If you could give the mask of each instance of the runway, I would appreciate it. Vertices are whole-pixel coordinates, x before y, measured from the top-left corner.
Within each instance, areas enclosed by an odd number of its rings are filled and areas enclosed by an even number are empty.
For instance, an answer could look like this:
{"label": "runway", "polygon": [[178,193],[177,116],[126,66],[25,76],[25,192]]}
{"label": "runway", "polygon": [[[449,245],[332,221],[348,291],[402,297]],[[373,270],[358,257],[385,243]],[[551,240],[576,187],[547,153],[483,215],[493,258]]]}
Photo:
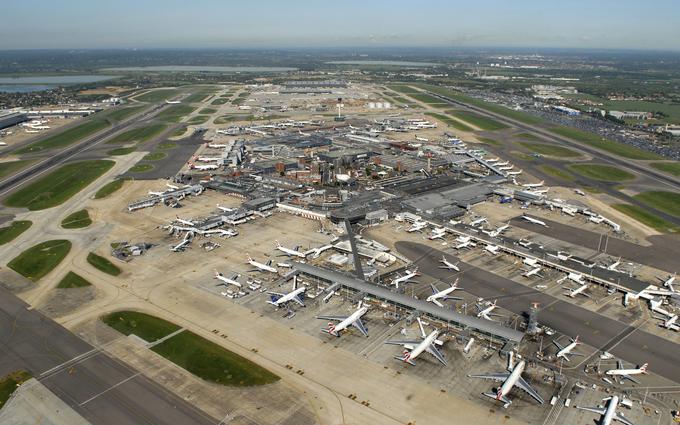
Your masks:
{"label": "runway", "polygon": [[204,413],[145,377],[135,370],[97,350],[58,324],[34,310],[28,310],[29,306],[11,293],[0,287],[0,376],[19,369],[27,370],[44,385],[77,412],[93,424],[214,424],[218,421]]}
{"label": "runway", "polygon": [[[559,240],[600,252],[605,252],[605,246],[607,254],[654,267],[672,273],[678,271],[680,252],[680,237],[669,235],[652,237],[648,239],[652,246],[643,246],[613,237],[603,238],[602,234],[567,225],[547,219],[541,218],[549,227],[539,226],[524,220],[519,216],[509,221],[512,225]],[[606,234],[610,232],[602,232]]]}
{"label": "runway", "polygon": [[[583,342],[599,349],[605,349],[620,358],[632,364],[649,363],[652,372],[680,384],[680,370],[677,366],[677,344],[646,332],[635,329],[624,323],[612,319],[510,280],[461,261],[461,285],[465,291],[478,297],[492,300],[497,299],[499,306],[516,314],[522,314],[528,311],[530,304],[534,302],[540,303],[541,309],[538,318],[540,323],[572,337],[579,335]],[[447,259],[455,256],[419,243],[409,242],[397,242],[396,249],[416,264],[421,272],[434,278],[446,281],[452,274],[448,271],[438,268],[441,257],[446,253]],[[622,339],[621,335],[631,334]]]}

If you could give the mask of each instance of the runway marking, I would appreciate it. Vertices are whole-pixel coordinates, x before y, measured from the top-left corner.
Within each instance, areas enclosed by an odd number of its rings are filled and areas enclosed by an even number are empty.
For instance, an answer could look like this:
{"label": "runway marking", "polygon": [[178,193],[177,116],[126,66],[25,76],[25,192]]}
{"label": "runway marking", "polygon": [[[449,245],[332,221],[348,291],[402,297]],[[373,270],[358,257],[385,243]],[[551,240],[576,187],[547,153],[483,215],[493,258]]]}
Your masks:
{"label": "runway marking", "polygon": [[81,354],[66,361],[48,370],[41,373],[38,377],[39,380],[46,378],[60,371],[81,361],[81,360],[85,360],[100,352],[100,348],[93,348],[93,349]]}
{"label": "runway marking", "polygon": [[101,392],[86,400],[79,404],[81,407],[86,404],[104,394],[129,381],[135,378],[140,375],[141,375],[141,372],[138,372],[133,375],[113,385],[107,389]]}

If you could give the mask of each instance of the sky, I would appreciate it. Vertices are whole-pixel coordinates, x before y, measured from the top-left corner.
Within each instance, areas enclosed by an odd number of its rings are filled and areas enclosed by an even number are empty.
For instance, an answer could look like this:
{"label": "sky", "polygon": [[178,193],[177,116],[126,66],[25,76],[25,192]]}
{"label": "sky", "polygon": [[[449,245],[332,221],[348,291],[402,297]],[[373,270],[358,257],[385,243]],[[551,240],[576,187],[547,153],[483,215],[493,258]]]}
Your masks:
{"label": "sky", "polygon": [[208,0],[4,0],[0,17],[0,49],[71,48],[230,48],[341,47],[530,47],[680,50],[680,0],[656,0],[648,2],[637,0],[409,0],[354,0],[334,1],[318,0],[256,1]]}

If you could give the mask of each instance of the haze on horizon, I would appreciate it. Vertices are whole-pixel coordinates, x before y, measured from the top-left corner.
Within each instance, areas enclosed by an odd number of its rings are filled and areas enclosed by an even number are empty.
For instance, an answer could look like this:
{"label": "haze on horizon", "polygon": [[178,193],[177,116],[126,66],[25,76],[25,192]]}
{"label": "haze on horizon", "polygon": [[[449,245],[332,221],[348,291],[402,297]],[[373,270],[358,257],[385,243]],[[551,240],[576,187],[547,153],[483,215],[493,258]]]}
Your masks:
{"label": "haze on horizon", "polygon": [[539,0],[507,1],[503,0],[459,1],[426,0],[418,3],[403,0],[347,1],[341,2],[300,0],[293,3],[267,0],[253,3],[206,0],[185,1],[165,0],[88,2],[81,0],[58,2],[43,0],[8,1],[3,7],[3,24],[0,28],[0,49],[87,48],[191,48],[326,47],[361,46],[370,47],[509,47],[680,50],[680,1],[659,0],[648,6],[632,0],[618,0],[554,2]]}

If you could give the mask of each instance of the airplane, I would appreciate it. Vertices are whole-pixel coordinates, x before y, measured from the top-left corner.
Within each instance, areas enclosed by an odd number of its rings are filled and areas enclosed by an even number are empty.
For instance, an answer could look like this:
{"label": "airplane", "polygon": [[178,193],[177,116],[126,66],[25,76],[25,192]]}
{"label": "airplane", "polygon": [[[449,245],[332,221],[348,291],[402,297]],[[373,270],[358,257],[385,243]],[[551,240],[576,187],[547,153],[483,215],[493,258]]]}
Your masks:
{"label": "airplane", "polygon": [[530,270],[526,271],[523,275],[525,277],[529,277],[533,276],[542,277],[539,273],[542,269],[541,265],[536,267]]}
{"label": "airplane", "polygon": [[428,142],[429,140],[429,139],[417,136],[416,134],[415,136],[415,140],[424,142]]}
{"label": "airplane", "polygon": [[417,270],[417,267],[412,270],[414,271],[405,270],[406,274],[405,275],[392,280],[391,284],[398,288],[400,283],[413,283],[412,278],[420,275]]}
{"label": "airplane", "polygon": [[438,268],[450,270],[460,271],[459,267],[456,265],[459,263],[454,264],[446,260],[445,256],[442,256],[442,259],[438,261],[444,265],[440,266]]}
{"label": "airplane", "polygon": [[584,292],[589,286],[589,284],[588,283],[584,283],[584,284],[574,289],[572,289],[565,293],[563,294],[575,299],[575,297],[580,294],[589,298],[591,297],[590,295]]}
{"label": "airplane", "polygon": [[514,167],[514,165],[510,165],[508,166],[498,167],[498,170],[503,171],[508,171],[513,169]]}
{"label": "airplane", "polygon": [[524,171],[520,169],[521,170],[514,171],[510,171],[505,174],[508,176],[514,176],[519,175]]}
{"label": "airplane", "polygon": [[427,302],[431,302],[440,307],[445,307],[439,300],[463,300],[459,297],[452,297],[448,295],[458,289],[464,289],[457,286],[458,282],[458,278],[456,281],[449,287],[443,290],[438,290],[434,284],[431,284],[433,294],[426,299]]}
{"label": "airplane", "polygon": [[487,218],[485,217],[481,217],[470,222],[468,226],[475,227],[485,222],[487,222]]}
{"label": "airplane", "polygon": [[268,303],[278,307],[285,304],[290,301],[293,301],[300,305],[304,307],[305,305],[303,302],[301,297],[306,289],[305,285],[300,287],[288,293],[280,293],[272,291],[267,291],[268,294],[272,295],[271,299],[267,301]]}
{"label": "airplane", "polygon": [[497,167],[502,166],[507,166],[509,163],[509,161],[506,161],[502,162],[498,162],[494,165]]}
{"label": "airplane", "polygon": [[361,319],[369,309],[362,306],[360,302],[357,310],[353,312],[350,316],[338,316],[322,315],[315,317],[318,319],[336,321],[340,323],[335,324],[331,322],[328,323],[328,328],[322,330],[322,331],[334,336],[339,337],[341,332],[352,326],[356,327],[365,337],[369,337],[368,332]]}
{"label": "airplane", "polygon": [[457,250],[466,248],[468,249],[473,247],[477,245],[469,239],[466,241],[462,242],[455,246],[453,248]]}
{"label": "airplane", "polygon": [[299,247],[300,246],[296,246],[296,247],[292,249],[281,245],[278,240],[275,240],[277,246],[276,249],[280,251],[285,255],[289,257],[293,257],[293,256],[302,258],[306,258],[306,257],[305,253],[298,251]]}
{"label": "airplane", "polygon": [[226,144],[222,144],[210,143],[210,142],[206,144],[206,147],[216,149],[221,149],[226,148],[229,146]]}
{"label": "airplane", "polygon": [[500,161],[500,159],[501,158],[497,157],[495,158],[494,158],[486,160],[485,161],[489,163],[494,163]]}
{"label": "airplane", "polygon": [[638,368],[630,369],[623,369],[623,365],[621,361],[617,361],[617,368],[615,369],[608,370],[604,373],[609,376],[621,376],[621,379],[628,379],[633,382],[639,384],[639,381],[633,377],[634,375],[647,374],[648,363],[644,364]]}
{"label": "airplane", "polygon": [[198,232],[203,235],[219,234],[220,236],[227,237],[233,237],[238,235],[238,231],[231,229],[210,229],[212,230],[202,231]]}
{"label": "airplane", "polygon": [[584,407],[576,406],[577,409],[589,411],[598,414],[602,416],[599,422],[600,425],[611,425],[612,421],[615,420],[620,422],[626,425],[634,425],[631,421],[626,418],[621,414],[616,413],[616,410],[619,404],[619,397],[615,395],[611,397],[606,398],[602,400],[608,401],[606,408],[594,407]]}
{"label": "airplane", "polygon": [[509,373],[504,372],[484,375],[468,375],[469,378],[475,378],[488,379],[504,383],[496,390],[496,393],[482,393],[486,396],[504,402],[504,408],[507,408],[512,402],[507,396],[511,389],[516,386],[526,392],[540,404],[545,403],[542,398],[521,376],[525,369],[526,365],[525,361],[523,360],[513,367],[509,367]]}
{"label": "airplane", "polygon": [[522,215],[522,217],[521,218],[533,224],[542,225],[540,226],[548,227],[546,223],[545,222],[532,217],[526,215]]}
{"label": "airplane", "polygon": [[210,157],[198,156],[194,156],[193,159],[194,161],[205,162],[218,162],[222,160],[222,158],[218,157]]}
{"label": "airplane", "polygon": [[523,264],[528,266],[533,267],[537,265],[538,263],[538,259],[536,258],[532,258],[528,257],[523,259]]}
{"label": "airplane", "polygon": [[670,275],[666,278],[657,278],[663,282],[663,286],[669,288],[671,292],[675,292],[674,283],[676,276],[675,272],[673,275]]}
{"label": "airplane", "polygon": [[431,240],[438,239],[443,239],[446,234],[446,229],[442,227],[443,228],[437,228],[432,231],[428,238]]}
{"label": "airplane", "polygon": [[222,285],[225,286],[229,284],[241,288],[242,284],[237,281],[239,280],[237,280],[240,275],[236,273],[229,277],[224,276],[223,274],[215,270],[215,273],[214,278],[221,281],[222,282],[218,284],[218,286]]}
{"label": "airplane", "polygon": [[187,245],[191,242],[191,238],[186,238],[183,240],[178,244],[170,247],[171,252],[179,252],[184,251]]}
{"label": "airplane", "polygon": [[484,319],[492,321],[491,315],[492,316],[501,316],[498,314],[492,312],[497,308],[497,302],[496,300],[492,303],[487,303],[487,307],[483,308],[478,305],[477,304],[477,308],[480,310],[476,317],[480,318],[484,318]]}
{"label": "airplane", "polygon": [[247,254],[248,260],[247,258],[247,263],[255,267],[256,269],[249,271],[256,271],[265,272],[278,273],[277,269],[271,266],[272,261],[270,260],[265,264],[258,262],[251,258],[249,254]]}
{"label": "airplane", "polygon": [[189,168],[192,169],[201,170],[199,171],[215,170],[219,168],[219,166],[215,164],[208,164],[196,165],[193,163],[189,162]]}
{"label": "airplane", "polygon": [[178,101],[171,101],[166,99],[165,102],[167,104],[179,104],[182,102]]}
{"label": "airplane", "polygon": [[536,188],[541,187],[544,185],[544,181],[542,180],[541,182],[537,183],[527,184],[523,184],[522,187],[529,188]]}
{"label": "airplane", "polygon": [[619,259],[614,262],[610,265],[605,267],[602,267],[609,271],[614,271],[619,272],[618,267],[621,263],[621,257],[619,257]]}
{"label": "airplane", "polygon": [[189,220],[178,218],[180,217],[176,216],[176,221],[180,223],[184,224],[188,226],[195,226],[195,223]]}
{"label": "airplane", "polygon": [[225,212],[231,212],[235,210],[234,208],[230,208],[221,206],[218,204],[215,206],[222,211]]}
{"label": "airplane", "polygon": [[487,231],[483,230],[482,232],[486,234],[491,237],[495,237],[500,235],[501,234],[507,229],[510,227],[509,224],[505,224],[491,231]]}
{"label": "airplane", "polygon": [[410,233],[413,232],[419,231],[427,227],[428,224],[425,222],[414,222],[406,231]]}
{"label": "airplane", "polygon": [[558,343],[556,339],[552,342],[557,346],[559,350],[556,355],[557,358],[562,358],[569,363],[570,360],[568,355],[581,356],[585,355],[578,353],[572,353],[572,351],[576,346],[580,344],[579,340],[579,336],[576,336],[576,338],[572,339],[570,344],[563,346]]}
{"label": "airplane", "polygon": [[678,317],[678,315],[672,315],[662,323],[661,322],[660,326],[674,331],[680,331],[680,327],[677,323]]}
{"label": "airplane", "polygon": [[442,346],[443,342],[437,339],[441,331],[435,330],[430,333],[431,334],[426,335],[420,318],[417,318],[421,334],[421,340],[391,340],[385,341],[386,344],[403,346],[405,349],[402,356],[395,356],[396,359],[414,366],[416,364],[414,360],[423,352],[428,352],[438,360],[442,365],[446,366],[447,362],[441,352],[438,350],[437,345]]}
{"label": "airplane", "polygon": [[493,255],[497,255],[499,252],[499,246],[489,244],[484,247],[484,250],[488,252]]}

